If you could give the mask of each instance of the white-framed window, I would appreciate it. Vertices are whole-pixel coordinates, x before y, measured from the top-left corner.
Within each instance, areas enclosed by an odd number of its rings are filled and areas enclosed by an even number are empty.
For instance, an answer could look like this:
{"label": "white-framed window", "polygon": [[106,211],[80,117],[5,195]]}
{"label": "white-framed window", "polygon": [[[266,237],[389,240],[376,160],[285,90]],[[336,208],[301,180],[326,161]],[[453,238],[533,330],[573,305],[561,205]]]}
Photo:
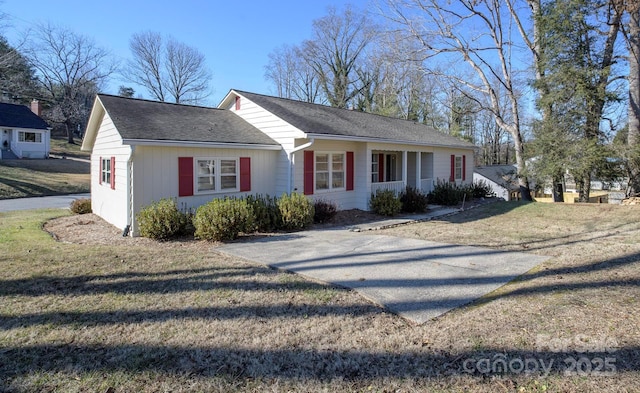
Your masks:
{"label": "white-framed window", "polygon": [[318,191],[344,189],[345,187],[345,152],[336,152],[326,153],[320,152],[315,154],[315,189]]}
{"label": "white-framed window", "polygon": [[196,177],[195,186],[195,193],[201,193],[230,192],[238,191],[239,187],[239,164],[237,158],[197,158],[194,160]]}
{"label": "white-framed window", "polygon": [[372,183],[376,183],[379,182],[379,154],[375,153],[373,153],[371,159],[372,157],[371,172],[371,179]]}
{"label": "white-framed window", "polygon": [[102,158],[101,161],[101,182],[102,184],[111,185],[112,176],[111,159],[109,158]]}
{"label": "white-framed window", "polygon": [[455,169],[454,173],[455,175],[455,180],[461,180],[463,177],[463,160],[462,156],[456,156],[455,159],[455,165],[454,169]]}
{"label": "white-framed window", "polygon": [[19,142],[36,143],[42,143],[42,133],[36,132],[19,131],[19,135],[18,136]]}

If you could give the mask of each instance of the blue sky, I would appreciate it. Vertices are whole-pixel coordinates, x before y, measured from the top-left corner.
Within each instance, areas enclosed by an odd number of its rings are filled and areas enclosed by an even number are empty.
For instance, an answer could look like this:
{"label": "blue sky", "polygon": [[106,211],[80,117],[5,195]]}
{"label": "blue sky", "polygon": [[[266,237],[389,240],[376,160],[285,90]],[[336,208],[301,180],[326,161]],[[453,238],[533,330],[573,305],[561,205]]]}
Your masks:
{"label": "blue sky", "polygon": [[[133,33],[150,30],[170,35],[204,53],[213,75],[211,83],[213,93],[208,100],[210,105],[217,105],[230,88],[234,88],[266,94],[273,93],[264,78],[264,67],[267,63],[269,53],[283,44],[297,44],[310,37],[313,20],[324,16],[328,6],[342,7],[346,2],[335,0],[218,1],[174,0],[142,1],[134,0],[92,1],[66,0],[62,1],[16,0],[4,0],[0,5],[0,11],[9,15],[9,27],[4,29],[6,37],[13,43],[24,32],[38,24],[48,22],[67,27],[78,33],[91,37],[101,46],[111,50],[115,57],[123,61],[129,56],[128,42]],[[117,75],[105,92],[115,94],[119,85],[128,83],[116,80]],[[350,0],[350,4],[359,9],[366,9],[369,0]],[[136,93],[148,98],[144,89],[136,86]]]}

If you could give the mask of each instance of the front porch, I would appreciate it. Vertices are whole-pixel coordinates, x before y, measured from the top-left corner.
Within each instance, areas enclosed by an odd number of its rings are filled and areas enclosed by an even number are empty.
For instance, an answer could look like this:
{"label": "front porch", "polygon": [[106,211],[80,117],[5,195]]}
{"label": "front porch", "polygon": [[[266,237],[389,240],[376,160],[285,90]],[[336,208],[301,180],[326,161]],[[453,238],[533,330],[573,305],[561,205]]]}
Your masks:
{"label": "front porch", "polygon": [[405,190],[408,185],[422,191],[425,194],[432,192],[434,187],[433,170],[433,153],[426,152],[406,151],[394,151],[372,150],[371,155],[370,175],[371,185],[371,193],[374,194],[381,190],[390,190],[398,194]]}

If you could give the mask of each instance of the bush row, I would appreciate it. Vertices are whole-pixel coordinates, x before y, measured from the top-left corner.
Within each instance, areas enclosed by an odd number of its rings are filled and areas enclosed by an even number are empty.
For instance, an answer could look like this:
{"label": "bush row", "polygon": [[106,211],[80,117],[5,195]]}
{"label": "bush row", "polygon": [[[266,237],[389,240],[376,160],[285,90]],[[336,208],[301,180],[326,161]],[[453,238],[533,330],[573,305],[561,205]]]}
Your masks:
{"label": "bush row", "polygon": [[371,195],[369,205],[371,210],[378,214],[388,216],[393,216],[401,212],[413,213],[426,211],[429,203],[439,205],[443,205],[447,206],[456,205],[466,200],[495,196],[491,187],[483,180],[471,184],[459,185],[454,183],[443,181],[437,181],[433,191],[429,194],[425,194],[420,190],[409,186],[399,195],[390,190],[383,190]]}
{"label": "bush row", "polygon": [[495,195],[490,185],[484,181],[480,180],[471,184],[463,185],[458,185],[454,183],[439,180],[434,187],[434,189],[429,195],[429,203],[448,206],[456,205],[464,201],[468,201],[475,198],[493,197]]}
{"label": "bush row", "polygon": [[194,214],[186,213],[179,210],[174,199],[163,199],[145,207],[137,214],[140,235],[155,239],[164,240],[178,236],[191,234],[201,239],[219,241],[236,239],[241,233],[266,232],[276,230],[298,230],[306,228],[314,222],[323,222],[331,218],[337,211],[336,205],[330,202],[322,201],[313,202],[301,193],[283,194],[280,198],[258,195],[241,198],[231,198],[215,199],[199,207]]}
{"label": "bush row", "polygon": [[408,186],[405,190],[398,195],[392,190],[383,190],[371,195],[369,206],[371,210],[378,214],[388,216],[393,216],[401,212],[413,213],[418,212],[426,212],[428,203],[428,196],[418,189]]}

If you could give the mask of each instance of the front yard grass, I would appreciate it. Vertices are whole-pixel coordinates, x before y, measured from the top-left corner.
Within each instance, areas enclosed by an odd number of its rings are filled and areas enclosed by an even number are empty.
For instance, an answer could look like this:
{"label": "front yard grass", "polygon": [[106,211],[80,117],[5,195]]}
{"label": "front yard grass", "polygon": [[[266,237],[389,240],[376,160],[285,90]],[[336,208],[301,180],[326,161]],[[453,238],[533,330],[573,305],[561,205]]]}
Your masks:
{"label": "front yard grass", "polygon": [[55,195],[90,192],[90,166],[89,162],[83,162],[67,159],[60,159],[30,160],[25,159],[21,160],[0,160],[0,199]]}
{"label": "front yard grass", "polygon": [[[417,327],[369,302],[353,292],[216,253],[214,246],[198,242],[175,242],[129,245],[83,245],[56,242],[40,228],[45,220],[63,214],[59,209],[0,214],[0,375],[0,391],[221,391],[528,391],[631,391],[640,385],[640,317],[637,312],[640,295],[640,212],[639,207],[495,203],[440,220],[394,228],[382,233],[551,255],[551,259],[514,282],[468,306]],[[518,359],[554,362],[548,376],[539,369],[528,372],[516,368]],[[480,361],[504,358],[510,366],[505,372],[485,372]],[[598,358],[613,358],[614,376],[597,375]],[[582,369],[567,374],[566,360],[574,357]]]}

